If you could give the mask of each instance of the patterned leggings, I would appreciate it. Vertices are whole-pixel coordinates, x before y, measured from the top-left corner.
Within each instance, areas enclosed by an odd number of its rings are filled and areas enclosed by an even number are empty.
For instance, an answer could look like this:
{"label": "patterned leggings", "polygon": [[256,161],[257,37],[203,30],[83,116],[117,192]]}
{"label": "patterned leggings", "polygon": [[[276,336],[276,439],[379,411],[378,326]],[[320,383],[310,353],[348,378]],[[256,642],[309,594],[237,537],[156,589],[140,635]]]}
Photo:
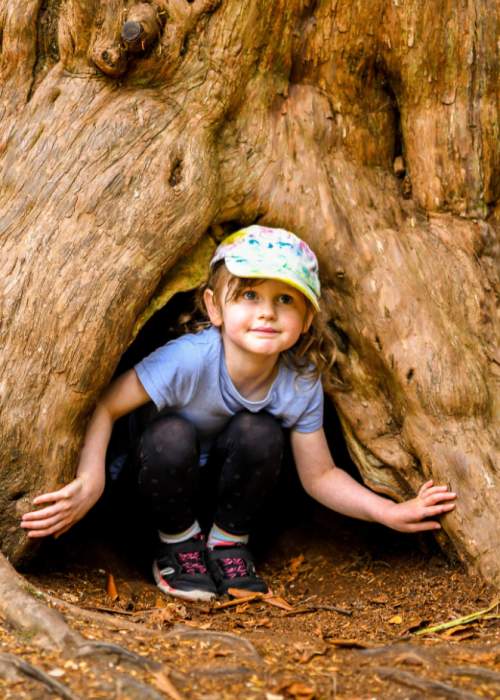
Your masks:
{"label": "patterned leggings", "polygon": [[285,439],[282,428],[275,418],[264,412],[254,414],[244,411],[234,416],[215,441],[206,466],[199,466],[199,448],[195,427],[184,418],[174,415],[160,417],[147,427],[140,439],[134,465],[140,490],[155,527],[166,533],[173,534],[186,530],[197,519],[204,523],[214,522],[228,532],[240,535],[250,532],[263,503],[276,484],[282,465]]}

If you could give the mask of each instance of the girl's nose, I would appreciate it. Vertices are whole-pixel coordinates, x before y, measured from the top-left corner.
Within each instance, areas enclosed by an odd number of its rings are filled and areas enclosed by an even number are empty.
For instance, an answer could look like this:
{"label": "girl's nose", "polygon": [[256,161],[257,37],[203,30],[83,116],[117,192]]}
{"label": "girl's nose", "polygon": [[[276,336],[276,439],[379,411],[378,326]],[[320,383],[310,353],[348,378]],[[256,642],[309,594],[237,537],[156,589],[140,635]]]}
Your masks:
{"label": "girl's nose", "polygon": [[259,311],[259,315],[264,318],[273,318],[275,315],[275,309],[274,304],[272,300],[263,300],[260,306]]}

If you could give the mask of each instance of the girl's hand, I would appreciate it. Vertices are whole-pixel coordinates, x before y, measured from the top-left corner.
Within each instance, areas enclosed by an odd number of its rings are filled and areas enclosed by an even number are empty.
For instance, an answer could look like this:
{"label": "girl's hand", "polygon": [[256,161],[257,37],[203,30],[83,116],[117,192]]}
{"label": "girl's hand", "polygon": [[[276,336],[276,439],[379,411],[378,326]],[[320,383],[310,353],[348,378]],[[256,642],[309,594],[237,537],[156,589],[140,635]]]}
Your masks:
{"label": "girl's hand", "polygon": [[428,519],[445,514],[455,508],[456,494],[448,490],[448,486],[434,486],[431,479],[423,485],[415,498],[399,504],[391,503],[388,507],[382,521],[384,525],[402,532],[416,532],[441,529],[441,524],[436,520]]}
{"label": "girl's hand", "polygon": [[68,530],[87,513],[102,495],[104,484],[78,475],[71,483],[56,491],[38,496],[33,499],[33,505],[38,506],[45,504],[51,504],[46,507],[24,514],[20,526],[28,531],[28,538],[40,538],[50,535],[59,536]]}

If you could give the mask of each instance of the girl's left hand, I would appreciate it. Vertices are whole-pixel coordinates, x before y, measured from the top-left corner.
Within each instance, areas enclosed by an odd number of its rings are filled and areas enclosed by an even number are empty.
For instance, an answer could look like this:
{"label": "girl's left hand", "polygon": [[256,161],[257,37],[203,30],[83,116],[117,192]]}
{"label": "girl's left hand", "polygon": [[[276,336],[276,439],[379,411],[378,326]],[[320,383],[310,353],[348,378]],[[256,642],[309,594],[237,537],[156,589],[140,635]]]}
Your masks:
{"label": "girl's left hand", "polygon": [[434,486],[434,482],[430,480],[421,487],[416,497],[403,503],[391,503],[388,507],[382,521],[384,525],[402,532],[416,532],[441,529],[441,525],[437,520],[429,519],[447,513],[455,508],[456,493],[449,491],[447,486]]}

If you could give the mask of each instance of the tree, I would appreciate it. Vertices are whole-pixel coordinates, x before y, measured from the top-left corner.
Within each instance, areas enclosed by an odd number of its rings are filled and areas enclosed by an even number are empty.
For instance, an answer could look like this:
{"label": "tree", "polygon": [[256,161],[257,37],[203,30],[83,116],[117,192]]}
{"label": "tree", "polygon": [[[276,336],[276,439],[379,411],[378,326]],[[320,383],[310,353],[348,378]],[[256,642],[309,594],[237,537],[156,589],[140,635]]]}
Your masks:
{"label": "tree", "polygon": [[317,250],[324,272],[324,303],[340,347],[336,371],[349,388],[332,396],[351,452],[368,486],[399,499],[411,495],[425,477],[450,484],[459,494],[459,507],[445,519],[445,528],[462,558],[490,581],[500,583],[498,430],[499,332],[496,298],[498,293],[500,153],[498,147],[498,3],[402,0],[156,0],[135,4],[120,0],[30,0],[24,3],[0,0],[1,219],[0,454],[2,488],[0,498],[2,550],[16,563],[30,551],[17,522],[32,496],[72,477],[87,417],[142,320],[179,288],[195,286],[217,237],[236,226],[257,222],[289,228],[305,238]]}

